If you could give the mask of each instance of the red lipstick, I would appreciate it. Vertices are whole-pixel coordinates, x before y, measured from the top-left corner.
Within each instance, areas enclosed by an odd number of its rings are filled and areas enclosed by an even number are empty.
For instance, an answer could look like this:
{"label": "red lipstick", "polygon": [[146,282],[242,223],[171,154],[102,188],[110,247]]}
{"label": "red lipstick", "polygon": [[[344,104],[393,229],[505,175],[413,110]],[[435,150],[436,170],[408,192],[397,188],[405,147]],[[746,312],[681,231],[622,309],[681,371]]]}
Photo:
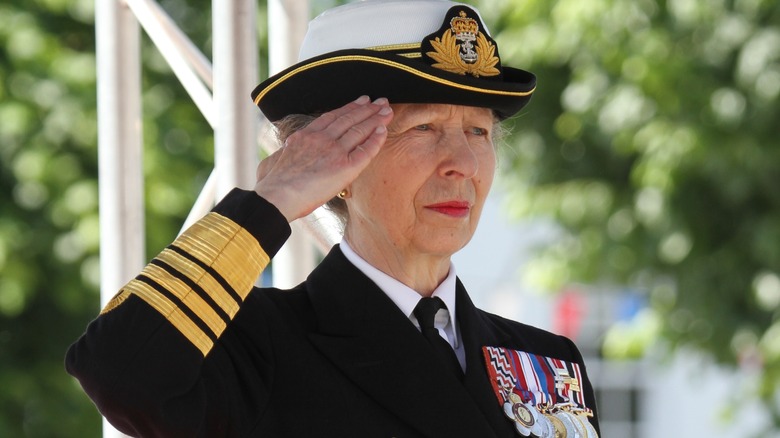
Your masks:
{"label": "red lipstick", "polygon": [[469,214],[470,210],[470,203],[463,201],[449,201],[445,202],[429,205],[425,208],[435,211],[439,213],[458,218],[465,217]]}

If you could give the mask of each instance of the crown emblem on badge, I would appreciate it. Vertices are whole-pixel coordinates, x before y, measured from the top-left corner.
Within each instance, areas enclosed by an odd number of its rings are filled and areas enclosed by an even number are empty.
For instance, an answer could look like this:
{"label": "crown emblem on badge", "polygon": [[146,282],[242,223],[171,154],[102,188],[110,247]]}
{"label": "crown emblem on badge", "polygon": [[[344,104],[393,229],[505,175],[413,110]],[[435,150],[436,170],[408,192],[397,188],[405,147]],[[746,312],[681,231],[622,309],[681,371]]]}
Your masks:
{"label": "crown emblem on badge", "polygon": [[443,26],[439,35],[428,41],[433,50],[425,53],[434,62],[432,66],[446,71],[463,75],[468,74],[478,77],[487,77],[500,75],[500,71],[496,67],[499,63],[495,43],[488,39],[484,32],[480,32],[480,22],[467,14],[465,7],[449,20],[449,26]]}
{"label": "crown emblem on badge", "polygon": [[479,31],[479,26],[476,20],[472,18],[467,17],[467,15],[464,11],[460,11],[459,16],[451,18],[450,25],[451,29],[458,37],[461,35],[469,35],[473,38]]}

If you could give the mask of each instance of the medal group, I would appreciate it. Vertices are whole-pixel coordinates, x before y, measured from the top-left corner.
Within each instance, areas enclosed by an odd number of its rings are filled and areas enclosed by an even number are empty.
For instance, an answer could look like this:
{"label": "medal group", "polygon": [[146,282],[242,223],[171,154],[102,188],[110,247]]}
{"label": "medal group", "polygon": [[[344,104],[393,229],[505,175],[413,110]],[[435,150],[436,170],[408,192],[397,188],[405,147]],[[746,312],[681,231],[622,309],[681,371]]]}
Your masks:
{"label": "medal group", "polygon": [[506,416],[512,421],[518,434],[526,437],[549,438],[598,438],[598,434],[588,418],[594,414],[585,406],[582,388],[582,378],[578,364],[501,347],[484,346],[483,353],[494,390]]}

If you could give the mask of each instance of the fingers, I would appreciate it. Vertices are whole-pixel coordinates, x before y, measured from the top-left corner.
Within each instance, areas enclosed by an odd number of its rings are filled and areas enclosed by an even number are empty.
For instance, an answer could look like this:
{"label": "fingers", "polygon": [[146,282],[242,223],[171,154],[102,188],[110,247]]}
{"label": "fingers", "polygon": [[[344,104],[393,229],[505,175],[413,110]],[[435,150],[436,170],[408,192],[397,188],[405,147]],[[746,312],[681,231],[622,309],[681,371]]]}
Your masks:
{"label": "fingers", "polygon": [[324,129],[340,117],[352,111],[365,106],[370,102],[370,98],[364,94],[354,101],[334,110],[327,112],[318,118],[308,126],[314,130],[319,131]]}
{"label": "fingers", "polygon": [[356,100],[344,106],[323,115],[309,125],[306,130],[318,132],[327,138],[337,142],[344,147],[347,151],[351,151],[356,145],[360,144],[370,137],[379,126],[386,126],[391,120],[392,111],[386,98],[380,98],[370,103],[367,96],[362,96]]}
{"label": "fingers", "polygon": [[[348,151],[368,140],[376,134],[381,134],[386,131],[386,127],[392,118],[392,109],[384,98],[382,103],[378,103],[381,107],[374,115],[363,121],[347,127],[347,128],[337,141]],[[334,130],[341,129],[340,123],[349,116],[343,116],[332,124]],[[377,105],[376,103],[371,105]]]}
{"label": "fingers", "polygon": [[365,164],[377,155],[387,136],[387,128],[383,125],[376,128],[364,142],[356,146],[349,154],[350,161],[359,166]]}
{"label": "fingers", "polygon": [[285,146],[262,161],[258,167],[255,191],[278,208],[289,221],[304,216],[329,200],[340,190],[349,185],[365,168],[378,153],[387,138],[387,126],[393,118],[393,112],[386,98],[372,102],[365,96],[319,117],[306,127],[289,135],[285,142]]}

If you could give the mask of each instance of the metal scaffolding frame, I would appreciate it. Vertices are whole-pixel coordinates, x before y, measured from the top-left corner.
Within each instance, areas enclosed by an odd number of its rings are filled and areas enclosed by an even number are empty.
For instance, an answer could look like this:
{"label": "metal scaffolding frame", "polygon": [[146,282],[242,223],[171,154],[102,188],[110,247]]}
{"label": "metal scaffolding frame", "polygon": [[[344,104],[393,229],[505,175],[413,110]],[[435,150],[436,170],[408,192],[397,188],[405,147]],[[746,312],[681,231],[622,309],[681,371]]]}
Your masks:
{"label": "metal scaffolding frame", "polygon": [[[108,0],[95,2],[96,49],[98,86],[98,144],[99,168],[101,305],[105,305],[120,288],[141,271],[146,262],[143,189],[140,31],[143,29],[168,63],[194,103],[214,130],[215,166],[182,229],[201,217],[225,194],[234,187],[253,187],[258,143],[270,154],[275,148],[275,142],[267,138],[271,130],[267,121],[258,119],[247,93],[258,83],[256,0],[221,0],[212,4],[213,47],[213,66],[155,0]],[[274,259],[273,268],[274,282],[277,287],[288,287],[301,281],[315,265],[315,247],[324,253],[340,238],[331,215],[321,208],[308,217],[293,223],[293,236]],[[309,0],[268,0],[269,65],[271,74],[293,64],[309,18]],[[104,421],[104,437],[120,437],[124,436]]]}

